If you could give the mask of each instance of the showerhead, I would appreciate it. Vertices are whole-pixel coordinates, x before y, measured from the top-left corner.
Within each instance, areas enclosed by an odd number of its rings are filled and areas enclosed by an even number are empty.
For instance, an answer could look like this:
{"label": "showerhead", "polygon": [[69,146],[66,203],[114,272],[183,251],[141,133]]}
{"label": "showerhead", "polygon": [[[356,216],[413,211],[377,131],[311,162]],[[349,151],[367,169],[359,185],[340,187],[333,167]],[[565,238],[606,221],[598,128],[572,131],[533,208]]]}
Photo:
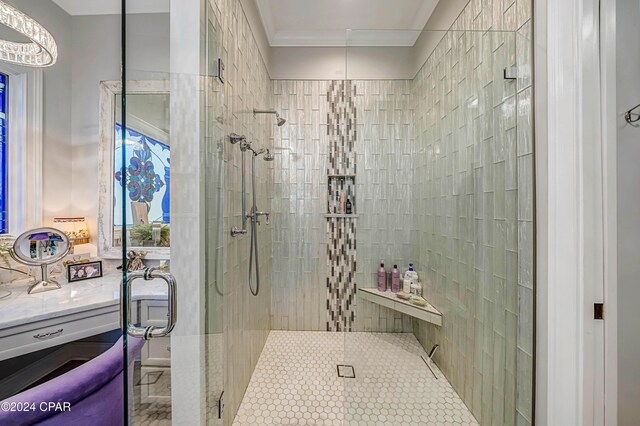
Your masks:
{"label": "showerhead", "polygon": [[275,156],[271,153],[269,149],[267,149],[265,154],[263,158],[264,158],[265,161],[273,161],[275,158]]}
{"label": "showerhead", "polygon": [[253,109],[254,115],[259,114],[273,114],[276,116],[277,124],[280,128],[282,126],[286,123],[286,119],[280,117],[280,116],[278,112],[274,110],[261,110]]}
{"label": "showerhead", "polygon": [[267,152],[268,150],[264,148],[260,148],[262,149],[258,149],[257,151],[253,151],[255,156],[258,156],[262,154],[263,153]]}

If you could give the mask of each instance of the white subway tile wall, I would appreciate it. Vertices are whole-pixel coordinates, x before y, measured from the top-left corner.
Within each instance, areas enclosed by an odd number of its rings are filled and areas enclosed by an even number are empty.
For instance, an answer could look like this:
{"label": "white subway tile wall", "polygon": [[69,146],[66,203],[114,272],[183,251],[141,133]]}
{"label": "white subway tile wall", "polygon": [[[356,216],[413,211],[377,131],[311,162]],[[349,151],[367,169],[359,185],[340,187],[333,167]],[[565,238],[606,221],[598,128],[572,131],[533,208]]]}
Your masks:
{"label": "white subway tile wall", "polygon": [[[425,296],[445,315],[442,328],[415,321],[415,333],[426,348],[440,344],[435,361],[482,425],[529,425],[532,419],[533,275],[533,161],[531,63],[531,4],[530,0],[490,1],[471,0],[452,28],[458,30],[448,32],[414,80],[416,148],[414,155],[413,199],[414,225],[413,253],[425,286]],[[504,80],[503,68],[517,66],[517,80]],[[488,29],[506,32],[491,33]]]}
{"label": "white subway tile wall", "polygon": [[[372,288],[377,286],[376,271],[383,260],[388,274],[396,263],[403,273],[413,261],[411,249],[412,189],[413,162],[412,153],[414,143],[413,128],[412,80],[387,80],[375,81],[356,81],[356,107],[358,118],[356,145],[356,158],[358,166],[356,180],[356,192],[359,211],[357,241],[358,267],[356,273],[356,283],[358,287]],[[355,322],[357,331],[388,332],[412,332],[412,322],[410,317],[374,303],[358,298]]]}
{"label": "white subway tile wall", "polygon": [[[232,145],[224,138],[220,141],[223,152],[222,179],[224,187],[223,212],[224,218],[222,230],[224,248],[223,285],[209,290],[222,292],[223,321],[224,347],[224,389],[225,407],[224,424],[231,424],[240,404],[270,330],[271,284],[271,265],[272,227],[262,222],[258,231],[261,275],[260,292],[257,298],[251,295],[248,285],[250,234],[232,239],[229,232],[232,226],[242,227],[241,182],[241,163],[242,155],[238,145]],[[221,50],[220,55],[225,65],[224,93],[216,99],[224,105],[212,123],[222,119],[225,132],[243,134],[257,147],[271,148],[271,127],[275,122],[274,117],[269,115],[254,116],[253,108],[263,109],[272,107],[271,81],[240,3],[236,0],[209,0],[212,10],[220,27],[215,29]],[[266,162],[259,158],[256,164],[257,205],[260,210],[269,211],[273,196],[273,162]],[[251,155],[246,153],[247,202],[251,203]]]}
{"label": "white subway tile wall", "polygon": [[272,269],[273,294],[271,308],[272,328],[276,330],[326,330],[327,316],[327,220],[324,216],[328,208],[328,170],[329,140],[327,126],[329,81],[284,81],[276,80],[272,82],[275,108],[288,120],[285,125],[273,131],[273,144],[276,157],[274,164],[274,194],[271,205],[274,216],[273,224]]}

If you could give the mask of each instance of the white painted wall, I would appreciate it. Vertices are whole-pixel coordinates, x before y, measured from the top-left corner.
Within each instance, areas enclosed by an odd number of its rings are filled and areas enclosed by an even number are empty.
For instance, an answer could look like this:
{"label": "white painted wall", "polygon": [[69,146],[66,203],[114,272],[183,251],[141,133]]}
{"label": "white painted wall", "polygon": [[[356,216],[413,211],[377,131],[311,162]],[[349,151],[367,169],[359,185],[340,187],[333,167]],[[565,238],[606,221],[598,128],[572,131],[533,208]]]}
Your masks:
{"label": "white painted wall", "polygon": [[[100,16],[76,16],[72,18],[72,42],[73,58],[71,70],[72,80],[72,116],[70,130],[72,150],[71,157],[71,185],[64,185],[65,190],[72,194],[72,211],[64,213],[86,217],[93,241],[97,241],[98,188],[99,108],[99,81],[120,79],[121,60],[120,15],[102,15]],[[153,79],[166,78],[169,70],[169,14],[134,14],[128,16],[128,79]]]}
{"label": "white painted wall", "polygon": [[279,80],[325,80],[347,78],[364,80],[375,79],[393,80],[398,79],[413,79],[435,47],[467,4],[469,0],[449,0],[439,2],[414,47],[269,47],[262,22],[255,18],[255,0],[243,0],[243,5],[255,37],[259,42],[260,49],[265,57],[271,79]]}
{"label": "white painted wall", "polygon": [[640,311],[637,306],[640,299],[640,264],[638,260],[640,252],[640,170],[640,129],[626,124],[623,117],[625,111],[640,103],[640,83],[637,78],[640,73],[640,52],[635,43],[640,37],[640,4],[636,1],[618,1],[616,5],[617,25],[617,76],[617,170],[618,270],[618,425],[627,426],[640,424],[640,338],[638,327],[640,323]]}
{"label": "white painted wall", "polygon": [[411,79],[415,76],[412,53],[412,48],[405,47],[281,47],[279,48],[271,48],[271,67],[269,72],[272,79],[281,80],[326,80],[347,78],[364,80],[371,79]]}
{"label": "white painted wall", "polygon": [[73,200],[69,189],[71,181],[71,156],[72,148],[69,136],[69,130],[71,126],[71,74],[72,54],[71,31],[71,17],[59,7],[49,0],[4,0],[40,22],[53,36],[57,42],[59,55],[57,63],[53,66],[43,70],[44,92],[43,123],[43,219],[46,224],[53,218],[61,214],[69,214]]}

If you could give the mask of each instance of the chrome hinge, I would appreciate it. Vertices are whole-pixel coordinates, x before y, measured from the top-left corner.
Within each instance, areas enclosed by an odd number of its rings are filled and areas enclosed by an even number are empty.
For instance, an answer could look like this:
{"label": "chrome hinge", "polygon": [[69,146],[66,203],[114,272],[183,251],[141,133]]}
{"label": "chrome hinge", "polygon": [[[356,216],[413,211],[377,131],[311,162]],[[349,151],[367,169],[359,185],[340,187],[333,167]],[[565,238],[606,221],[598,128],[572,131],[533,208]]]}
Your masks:
{"label": "chrome hinge", "polygon": [[216,77],[220,83],[224,84],[225,82],[225,74],[224,76],[225,67],[224,63],[221,57],[216,60],[215,78]]}
{"label": "chrome hinge", "polygon": [[223,418],[224,402],[224,390],[220,395],[219,399],[218,400],[218,419],[222,419]]}
{"label": "chrome hinge", "polygon": [[516,65],[504,68],[504,73],[503,75],[505,80],[516,80],[518,75],[518,69]]}
{"label": "chrome hinge", "polygon": [[602,303],[594,303],[594,319],[599,320],[604,320],[604,304]]}

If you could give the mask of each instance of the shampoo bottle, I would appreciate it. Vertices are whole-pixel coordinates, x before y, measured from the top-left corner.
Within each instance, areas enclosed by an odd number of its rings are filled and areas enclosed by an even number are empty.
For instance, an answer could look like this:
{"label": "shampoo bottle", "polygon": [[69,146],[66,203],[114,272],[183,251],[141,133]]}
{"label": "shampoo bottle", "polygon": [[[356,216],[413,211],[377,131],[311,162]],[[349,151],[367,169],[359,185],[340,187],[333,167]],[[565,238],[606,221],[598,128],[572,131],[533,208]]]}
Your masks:
{"label": "shampoo bottle", "polygon": [[384,267],[384,263],[381,263],[377,273],[378,290],[382,292],[386,291],[387,289],[387,282],[386,271]]}
{"label": "shampoo bottle", "polygon": [[394,266],[391,273],[391,288],[392,292],[396,293],[400,291],[400,272],[397,267],[397,265],[394,265]]}

